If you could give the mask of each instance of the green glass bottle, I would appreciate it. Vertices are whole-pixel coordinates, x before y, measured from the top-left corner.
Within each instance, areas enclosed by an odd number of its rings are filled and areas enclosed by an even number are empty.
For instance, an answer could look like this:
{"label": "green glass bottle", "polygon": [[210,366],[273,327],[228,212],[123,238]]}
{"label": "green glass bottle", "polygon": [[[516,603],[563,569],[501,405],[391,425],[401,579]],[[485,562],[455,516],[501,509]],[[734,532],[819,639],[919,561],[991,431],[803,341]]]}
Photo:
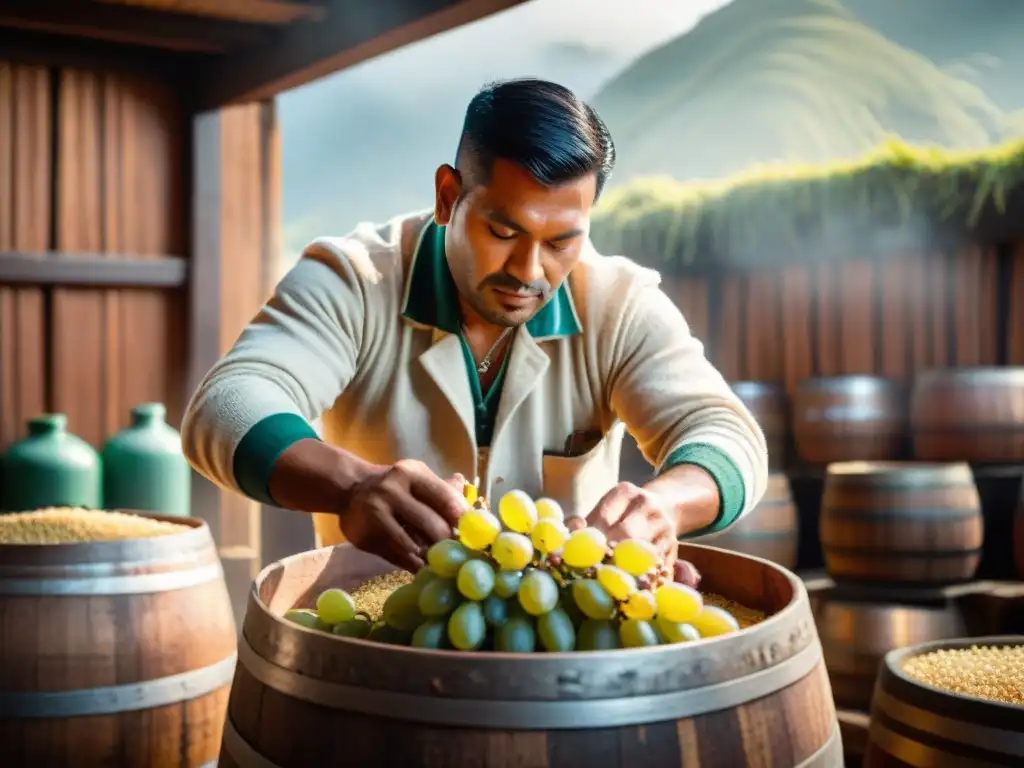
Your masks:
{"label": "green glass bottle", "polygon": [[0,506],[7,511],[24,511],[54,506],[102,508],[102,477],[99,455],[87,442],[67,431],[67,418],[64,413],[41,415],[28,421],[28,437],[12,444],[0,460],[2,480],[2,492]]}
{"label": "green glass bottle", "polygon": [[130,426],[110,438],[103,448],[104,498],[108,509],[127,509],[151,511],[173,516],[188,516],[190,512],[191,470],[182,452],[180,433],[166,423],[166,409],[162,403],[145,403],[132,408]]}

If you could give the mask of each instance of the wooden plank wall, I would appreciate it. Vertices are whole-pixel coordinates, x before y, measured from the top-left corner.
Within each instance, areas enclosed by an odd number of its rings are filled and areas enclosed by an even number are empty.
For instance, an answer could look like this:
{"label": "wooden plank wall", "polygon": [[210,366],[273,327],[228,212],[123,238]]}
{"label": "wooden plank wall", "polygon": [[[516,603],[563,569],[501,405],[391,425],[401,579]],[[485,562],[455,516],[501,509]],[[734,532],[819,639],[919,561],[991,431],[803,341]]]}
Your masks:
{"label": "wooden plank wall", "polygon": [[[151,258],[185,254],[183,115],[172,93],[141,77],[0,63],[0,251],[46,252],[51,251]],[[160,289],[0,286],[0,445],[23,435],[25,419],[44,411],[67,412],[71,431],[98,446],[108,436],[127,424],[130,406],[152,400],[166,403],[171,423],[179,423],[185,395],[185,292]]]}
{"label": "wooden plank wall", "polygon": [[[1010,364],[1024,365],[1024,242],[1014,253],[1009,317],[997,318],[998,261],[996,248],[967,247],[957,252],[896,256],[883,261],[850,261],[717,276],[667,277],[664,285],[728,380],[783,381],[791,392],[799,380],[815,376],[867,373],[904,379],[928,367],[997,365],[1002,357]],[[1000,323],[1005,323],[1006,349],[999,355]]]}

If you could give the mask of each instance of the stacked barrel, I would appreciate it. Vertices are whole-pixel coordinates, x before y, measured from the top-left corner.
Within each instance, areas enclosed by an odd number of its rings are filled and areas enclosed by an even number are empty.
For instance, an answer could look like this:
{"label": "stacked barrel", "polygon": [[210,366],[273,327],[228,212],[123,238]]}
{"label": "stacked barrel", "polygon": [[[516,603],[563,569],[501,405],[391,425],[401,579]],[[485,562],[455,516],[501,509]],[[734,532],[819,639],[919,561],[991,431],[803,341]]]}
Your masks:
{"label": "stacked barrel", "polygon": [[[975,578],[1004,579],[1024,578],[1024,489],[1020,488],[1024,458],[1024,368],[927,370],[909,382],[864,375],[813,378],[797,383],[788,399],[784,387],[758,382],[737,382],[733,388],[762,425],[768,444],[775,489],[785,483],[794,504],[793,536],[799,528],[800,539],[796,557],[775,561],[808,573],[823,565],[830,580],[813,604],[841,722],[846,715],[866,726],[879,664],[888,652],[921,643],[951,641],[979,632],[981,623],[961,608],[964,596],[984,588]],[[741,524],[753,531],[770,530],[779,516],[777,491],[770,494]],[[737,529],[707,543],[775,559],[754,550],[752,533]]]}

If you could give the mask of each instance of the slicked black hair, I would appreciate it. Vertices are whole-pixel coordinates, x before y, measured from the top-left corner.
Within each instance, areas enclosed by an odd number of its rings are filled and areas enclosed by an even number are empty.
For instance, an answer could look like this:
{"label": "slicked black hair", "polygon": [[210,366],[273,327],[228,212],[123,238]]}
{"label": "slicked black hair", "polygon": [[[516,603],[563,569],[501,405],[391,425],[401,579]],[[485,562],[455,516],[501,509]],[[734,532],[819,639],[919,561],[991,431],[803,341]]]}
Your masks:
{"label": "slicked black hair", "polygon": [[471,158],[475,169],[488,176],[495,160],[500,158],[517,164],[543,185],[552,186],[592,174],[596,174],[598,197],[614,167],[616,157],[614,143],[606,126],[593,108],[564,86],[538,79],[517,79],[486,85],[471,101],[467,109],[457,154],[457,163]]}

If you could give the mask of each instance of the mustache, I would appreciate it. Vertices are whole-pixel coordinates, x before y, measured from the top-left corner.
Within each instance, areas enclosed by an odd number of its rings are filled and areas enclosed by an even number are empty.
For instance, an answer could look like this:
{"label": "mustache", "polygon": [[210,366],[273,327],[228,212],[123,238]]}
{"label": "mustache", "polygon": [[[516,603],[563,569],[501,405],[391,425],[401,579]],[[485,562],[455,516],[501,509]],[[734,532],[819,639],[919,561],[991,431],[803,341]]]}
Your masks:
{"label": "mustache", "polygon": [[544,279],[525,283],[507,273],[501,272],[489,275],[480,282],[479,288],[490,286],[513,292],[524,294],[539,294],[546,297],[551,291],[551,285]]}

